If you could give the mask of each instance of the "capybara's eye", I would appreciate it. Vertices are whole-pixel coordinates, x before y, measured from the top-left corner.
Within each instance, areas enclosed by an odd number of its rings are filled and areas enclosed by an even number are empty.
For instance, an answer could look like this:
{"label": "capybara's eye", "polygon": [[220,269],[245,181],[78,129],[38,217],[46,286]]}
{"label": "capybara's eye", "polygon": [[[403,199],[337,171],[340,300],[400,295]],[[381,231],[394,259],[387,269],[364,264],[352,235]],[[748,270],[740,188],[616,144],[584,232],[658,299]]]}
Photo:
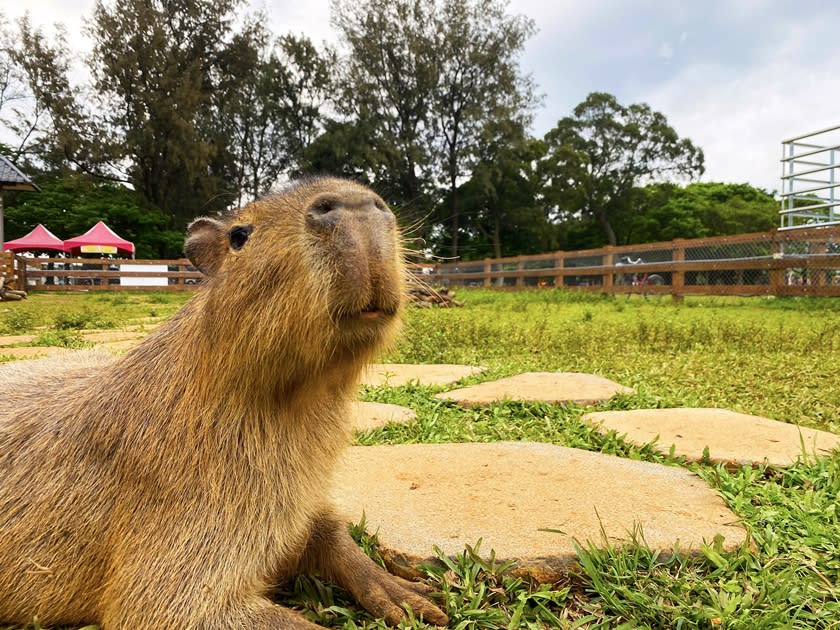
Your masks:
{"label": "capybara's eye", "polygon": [[247,225],[243,226],[237,226],[231,229],[228,233],[230,243],[232,250],[240,250],[247,241],[253,229],[253,225]]}

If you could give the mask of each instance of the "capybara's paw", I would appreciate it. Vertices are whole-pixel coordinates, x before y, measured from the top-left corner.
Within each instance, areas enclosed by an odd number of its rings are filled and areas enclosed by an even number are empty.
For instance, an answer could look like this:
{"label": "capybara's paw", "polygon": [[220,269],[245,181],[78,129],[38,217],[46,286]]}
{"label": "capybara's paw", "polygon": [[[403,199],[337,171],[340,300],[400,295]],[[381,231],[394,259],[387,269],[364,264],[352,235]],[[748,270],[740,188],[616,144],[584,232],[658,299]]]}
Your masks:
{"label": "capybara's paw", "polygon": [[378,617],[383,617],[389,625],[395,626],[406,616],[405,607],[409,607],[415,616],[422,617],[424,621],[439,626],[448,626],[449,617],[437,607],[427,597],[435,590],[425,584],[418,582],[412,582],[389,574],[383,570],[372,577],[365,590],[363,595],[358,595],[357,599],[369,612]]}

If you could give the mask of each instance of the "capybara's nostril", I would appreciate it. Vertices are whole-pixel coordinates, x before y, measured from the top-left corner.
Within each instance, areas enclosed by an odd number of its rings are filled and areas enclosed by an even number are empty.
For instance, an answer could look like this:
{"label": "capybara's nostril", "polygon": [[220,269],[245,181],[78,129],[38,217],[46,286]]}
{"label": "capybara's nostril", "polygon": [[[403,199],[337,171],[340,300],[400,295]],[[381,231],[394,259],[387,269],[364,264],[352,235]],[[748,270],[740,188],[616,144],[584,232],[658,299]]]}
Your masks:
{"label": "capybara's nostril", "polygon": [[385,216],[393,217],[391,210],[382,200],[375,196],[366,196],[352,195],[345,198],[332,195],[322,195],[313,200],[306,212],[306,219],[309,225],[314,228],[333,228],[342,218],[373,216]]}

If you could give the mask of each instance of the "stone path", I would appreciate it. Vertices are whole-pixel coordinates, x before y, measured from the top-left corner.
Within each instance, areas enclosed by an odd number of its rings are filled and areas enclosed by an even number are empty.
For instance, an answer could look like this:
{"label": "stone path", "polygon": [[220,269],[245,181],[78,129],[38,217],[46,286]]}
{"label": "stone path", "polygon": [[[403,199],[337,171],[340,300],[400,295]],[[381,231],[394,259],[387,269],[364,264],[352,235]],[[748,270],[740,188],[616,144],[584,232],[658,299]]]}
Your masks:
{"label": "stone path", "polygon": [[597,375],[578,373],[550,372],[531,372],[437,394],[437,399],[452,400],[464,405],[473,406],[486,405],[506,399],[522,401],[539,401],[553,403],[593,404],[606,400],[619,393],[633,394],[634,390]]}
{"label": "stone path", "polygon": [[463,378],[483,372],[486,368],[466,365],[448,364],[372,364],[361,379],[363,385],[400,387],[415,382],[420,385],[447,385],[457,382]]}
{"label": "stone path", "polygon": [[355,431],[361,431],[380,428],[392,423],[407,423],[416,419],[416,413],[412,410],[398,405],[381,403],[357,401],[351,406],[351,423]]}
{"label": "stone path", "polygon": [[725,537],[724,547],[730,550],[744,543],[746,533],[734,515],[703,481],[686,470],[546,444],[503,442],[484,444],[429,444],[353,447],[348,450],[334,484],[334,499],[349,521],[358,522],[364,514],[369,532],[376,532],[390,570],[407,577],[416,574],[419,564],[434,559],[434,544],[451,556],[480,541],[484,557],[493,549],[499,561],[515,560],[517,571],[544,582],[557,581],[575,560],[574,539],[602,544],[601,529],[606,532],[610,544],[626,541],[636,525],[641,527],[646,543],[653,549],[668,553],[678,540],[681,550],[697,552],[704,541],[711,542],[717,533]]}
{"label": "stone path", "polygon": [[16,359],[27,359],[44,357],[69,351],[65,348],[49,346],[40,346],[38,347],[0,347],[0,356],[10,356]]}
{"label": "stone path", "polygon": [[596,425],[604,432],[614,430],[633,444],[642,445],[657,439],[657,449],[667,453],[673,445],[676,454],[684,456],[691,461],[701,460],[706,447],[711,461],[736,466],[766,462],[776,466],[786,466],[796,461],[802,453],[803,447],[809,456],[818,455],[823,456],[840,447],[840,435],[722,409],[698,408],[677,408],[597,412],[585,415],[583,419]]}

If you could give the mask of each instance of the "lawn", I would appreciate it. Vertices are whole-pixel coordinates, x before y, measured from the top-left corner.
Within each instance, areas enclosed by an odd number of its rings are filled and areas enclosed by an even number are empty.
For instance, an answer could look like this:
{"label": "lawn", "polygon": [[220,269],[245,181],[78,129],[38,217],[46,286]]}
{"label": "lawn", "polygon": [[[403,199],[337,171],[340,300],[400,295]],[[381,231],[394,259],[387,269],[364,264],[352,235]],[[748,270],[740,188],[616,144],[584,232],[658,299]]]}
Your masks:
{"label": "lawn", "polygon": [[[831,299],[689,298],[678,304],[668,298],[610,297],[547,290],[517,293],[465,290],[457,296],[468,301],[461,309],[409,309],[402,339],[383,360],[398,362],[468,363],[486,366],[489,371],[467,383],[536,370],[595,372],[636,389],[636,395],[616,397],[601,409],[715,406],[840,433],[840,302]],[[688,466],[716,489],[749,530],[754,546],[724,553],[712,543],[696,556],[662,558],[645,548],[642,540],[624,547],[581,545],[578,566],[561,584],[537,587],[507,576],[500,567],[482,561],[468,549],[461,556],[429,570],[429,581],[441,591],[453,628],[634,628],[840,628],[840,455],[783,468],[757,467],[732,471],[701,463]],[[356,439],[362,444],[514,440],[542,441],[672,465],[687,465],[649,449],[632,447],[616,435],[600,436],[580,420],[584,408],[504,402],[481,410],[466,410],[433,398],[439,388],[411,386],[396,388],[364,388],[363,399],[407,405],[418,411],[417,423],[366,432]],[[186,296],[174,294],[35,295],[25,302],[0,304],[0,335],[31,333],[42,343],[82,345],[79,329],[149,324],[171,314]],[[277,595],[281,602],[302,608],[317,622],[332,627],[373,628],[382,626],[355,607],[337,587],[307,577]],[[357,530],[357,539],[375,556],[376,540]],[[406,627],[426,627],[413,620]]]}

